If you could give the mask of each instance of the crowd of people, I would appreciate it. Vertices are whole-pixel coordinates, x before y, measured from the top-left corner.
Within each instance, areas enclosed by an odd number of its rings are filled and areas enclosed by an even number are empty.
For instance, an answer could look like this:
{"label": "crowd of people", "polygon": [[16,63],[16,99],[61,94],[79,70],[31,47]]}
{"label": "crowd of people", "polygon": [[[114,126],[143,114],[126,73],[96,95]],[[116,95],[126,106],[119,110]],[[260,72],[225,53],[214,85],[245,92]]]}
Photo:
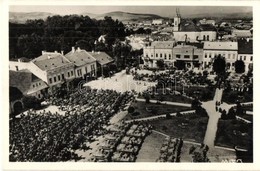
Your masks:
{"label": "crowd of people", "polygon": [[24,114],[22,114],[20,118],[10,120],[10,161],[58,161],[79,160],[80,158],[74,151],[78,149],[87,150],[88,148],[87,143],[93,141],[95,136],[106,134],[105,126],[109,124],[109,118],[115,114],[134,98],[131,92],[120,93],[112,90],[105,90],[87,89],[83,93],[73,92],[69,94],[64,98],[53,98],[49,99],[49,103],[57,105],[60,110],[64,110],[66,111],[65,115],[62,115],[57,112],[53,113],[44,111],[44,109],[41,113],[31,110]]}

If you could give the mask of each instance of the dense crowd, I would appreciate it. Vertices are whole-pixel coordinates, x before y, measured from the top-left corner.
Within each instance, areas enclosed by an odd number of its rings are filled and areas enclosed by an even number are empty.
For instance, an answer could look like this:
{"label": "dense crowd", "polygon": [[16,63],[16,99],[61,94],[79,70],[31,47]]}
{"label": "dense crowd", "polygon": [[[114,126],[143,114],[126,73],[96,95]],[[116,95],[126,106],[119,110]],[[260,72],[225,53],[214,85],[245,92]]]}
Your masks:
{"label": "dense crowd", "polygon": [[88,150],[87,144],[92,141],[95,136],[106,134],[105,126],[109,124],[109,118],[115,114],[129,102],[132,100],[133,96],[130,92],[121,93],[111,90],[103,90],[87,89],[82,92],[73,92],[69,94],[64,98],[53,98],[48,101],[51,103],[57,105],[60,109],[66,111],[65,115],[43,111],[39,114],[32,110],[25,114],[21,114],[21,118],[10,120],[10,161],[58,161],[79,160],[80,158],[75,152],[76,149]]}

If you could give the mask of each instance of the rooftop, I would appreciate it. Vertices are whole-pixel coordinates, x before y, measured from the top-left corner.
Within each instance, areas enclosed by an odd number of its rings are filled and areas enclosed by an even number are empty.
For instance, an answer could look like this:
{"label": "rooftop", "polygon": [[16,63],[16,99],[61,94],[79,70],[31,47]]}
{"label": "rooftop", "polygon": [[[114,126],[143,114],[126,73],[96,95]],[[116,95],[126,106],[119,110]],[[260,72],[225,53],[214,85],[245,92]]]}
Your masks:
{"label": "rooftop", "polygon": [[65,56],[69,61],[73,63],[77,66],[81,66],[92,63],[96,61],[96,59],[91,56],[86,50],[76,49],[78,50],[73,50],[66,54]]}
{"label": "rooftop", "polygon": [[209,50],[238,50],[238,43],[236,42],[205,42],[204,44],[204,48],[202,49]]}
{"label": "rooftop", "polygon": [[[23,94],[27,94],[30,90],[31,88],[31,84],[35,82],[41,81],[40,79],[28,70],[12,71],[10,69],[9,74],[9,86],[14,87],[15,87],[20,90]],[[47,87],[47,84],[44,83],[40,85],[39,84],[38,89],[43,89]]]}
{"label": "rooftop", "polygon": [[49,70],[66,65],[70,63],[71,62],[62,55],[63,54],[57,53],[53,53],[45,52],[47,53],[42,53],[44,54],[38,57],[31,61],[36,65],[40,68],[40,69],[46,71],[44,70]]}
{"label": "rooftop", "polygon": [[104,52],[88,52],[91,56],[95,58],[100,65],[105,65],[109,63],[114,61],[109,55]]}
{"label": "rooftop", "polygon": [[155,41],[151,43],[151,47],[153,47],[159,49],[164,49],[173,48],[176,44],[176,42],[174,41]]}

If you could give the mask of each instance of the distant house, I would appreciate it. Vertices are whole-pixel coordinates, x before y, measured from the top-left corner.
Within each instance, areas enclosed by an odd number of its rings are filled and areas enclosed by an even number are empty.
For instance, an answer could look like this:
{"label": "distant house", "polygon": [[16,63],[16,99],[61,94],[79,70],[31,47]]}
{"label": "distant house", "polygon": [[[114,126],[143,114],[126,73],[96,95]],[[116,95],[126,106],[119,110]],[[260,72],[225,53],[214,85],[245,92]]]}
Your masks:
{"label": "distant house", "polygon": [[24,96],[33,96],[39,99],[43,98],[44,95],[47,91],[48,85],[42,80],[29,71],[30,70],[24,69],[26,70],[13,71],[9,71],[9,85],[18,89],[21,91]]}
{"label": "distant house", "polygon": [[114,62],[113,58],[110,57],[107,53],[103,52],[96,52],[92,51],[94,52],[88,52],[92,57],[96,59],[97,63],[97,68],[98,72],[102,74],[103,76],[104,72],[103,74],[104,67],[110,67],[108,66]]}
{"label": "distant house", "polygon": [[253,66],[253,40],[251,39],[241,39],[239,40],[238,41],[238,60],[240,60],[244,61],[245,65],[245,72],[248,72],[249,68],[252,68]]}
{"label": "distant house", "polygon": [[250,30],[232,30],[232,35],[236,37],[237,38],[251,38],[253,36]]}
{"label": "distant house", "polygon": [[155,25],[162,25],[163,23],[163,19],[154,19],[153,21],[152,19],[152,24]]}
{"label": "distant house", "polygon": [[97,66],[96,62],[97,60],[86,51],[79,48],[76,51],[74,47],[72,47],[72,50],[64,56],[69,60],[69,61],[75,65],[75,77],[78,78],[96,77],[97,75]]}
{"label": "distant house", "polygon": [[216,22],[215,20],[208,20],[204,18],[205,19],[200,20],[199,23],[203,25],[206,24],[211,24],[211,25],[215,26]]}

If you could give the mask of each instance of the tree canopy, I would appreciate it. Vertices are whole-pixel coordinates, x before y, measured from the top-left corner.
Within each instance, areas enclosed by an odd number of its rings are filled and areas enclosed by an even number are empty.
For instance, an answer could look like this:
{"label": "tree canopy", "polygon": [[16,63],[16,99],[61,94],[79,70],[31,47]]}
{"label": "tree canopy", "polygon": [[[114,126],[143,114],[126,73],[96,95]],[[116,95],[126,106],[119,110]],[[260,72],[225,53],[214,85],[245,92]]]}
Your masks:
{"label": "tree canopy", "polygon": [[244,61],[240,60],[237,60],[235,63],[235,72],[238,73],[244,73],[245,71],[245,66]]}
{"label": "tree canopy", "polygon": [[225,72],[226,64],[226,62],[224,58],[220,55],[217,55],[219,56],[215,57],[213,64],[213,68],[214,72],[218,73],[216,74],[221,74]]}
{"label": "tree canopy", "polygon": [[[100,20],[91,19],[91,18],[87,16],[77,15],[68,15],[62,16],[57,15],[49,17],[45,20],[27,20],[26,24],[9,23],[9,45],[10,49],[9,54],[10,58],[18,58],[22,57],[33,58],[38,57],[41,53],[42,50],[51,51],[62,50],[66,53],[70,51],[72,46],[76,46],[80,47],[89,51],[94,49],[105,51],[109,54],[112,54],[112,46],[116,40],[124,40],[126,34],[124,25],[119,20],[114,20],[110,17],[104,17],[104,19]],[[95,45],[94,43],[101,35],[105,35],[105,42],[100,42]]]}

